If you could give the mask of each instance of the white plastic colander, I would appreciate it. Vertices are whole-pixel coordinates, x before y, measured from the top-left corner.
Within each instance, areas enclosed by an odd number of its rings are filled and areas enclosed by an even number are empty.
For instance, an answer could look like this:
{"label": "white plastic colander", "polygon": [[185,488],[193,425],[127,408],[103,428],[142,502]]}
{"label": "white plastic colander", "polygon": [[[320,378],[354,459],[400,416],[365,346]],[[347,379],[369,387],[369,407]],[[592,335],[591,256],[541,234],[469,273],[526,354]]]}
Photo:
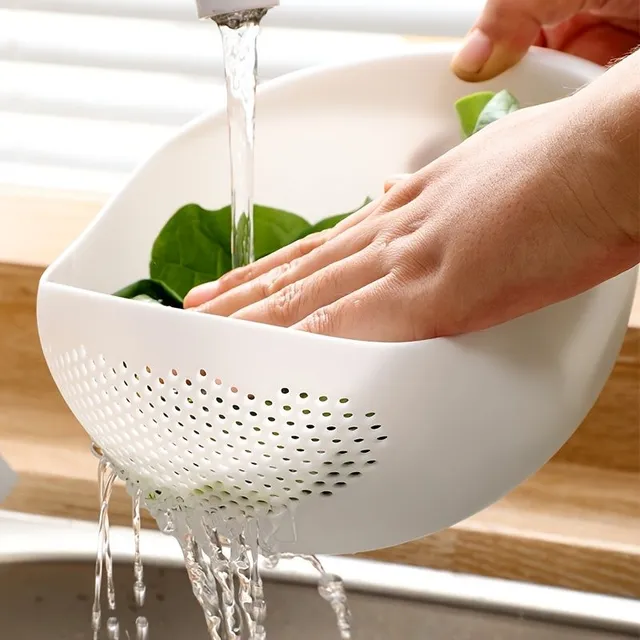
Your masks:
{"label": "white plastic colander", "polygon": [[[107,294],[147,274],[151,243],[167,218],[188,201],[214,208],[229,202],[228,149],[225,110],[221,107],[183,130],[147,161],[81,237],[43,274],[38,297],[38,320],[43,349],[56,384],[78,420],[132,488],[140,487],[151,500],[222,506],[230,515],[254,514],[267,506],[296,505],[297,539],[284,545],[284,550],[320,553],[350,553],[402,543],[456,523],[494,502],[542,466],[571,435],[595,401],[611,369],[625,332],[635,284],[635,271],[624,274],[576,298],[487,331],[458,338],[399,344],[347,341],[119,299]],[[417,168],[459,139],[453,101],[475,89],[454,79],[448,69],[453,47],[440,44],[420,52],[301,72],[263,85],[258,100],[256,179],[256,202],[297,212],[311,220],[355,208],[366,196],[376,196],[388,175]],[[535,50],[518,68],[485,88],[511,90],[525,105],[562,97],[598,74],[599,68],[560,54]]]}

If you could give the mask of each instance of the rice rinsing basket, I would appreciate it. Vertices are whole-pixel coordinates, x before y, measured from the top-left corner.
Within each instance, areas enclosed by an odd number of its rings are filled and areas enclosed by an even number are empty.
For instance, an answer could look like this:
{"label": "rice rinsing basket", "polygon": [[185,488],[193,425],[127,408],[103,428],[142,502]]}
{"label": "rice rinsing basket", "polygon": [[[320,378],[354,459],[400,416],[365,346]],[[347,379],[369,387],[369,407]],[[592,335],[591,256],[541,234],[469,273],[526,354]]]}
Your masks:
{"label": "rice rinsing basket", "polygon": [[[541,467],[571,435],[593,405],[610,372],[624,336],[635,287],[634,269],[577,297],[484,332],[451,339],[392,344],[340,340],[115,298],[108,294],[148,274],[148,256],[155,236],[174,210],[191,201],[213,209],[229,202],[228,146],[224,105],[187,127],[149,158],[74,244],[43,275],[38,294],[38,322],[43,349],[56,384],[74,415],[132,489],[141,488],[148,502],[224,508],[231,518],[289,505],[295,508],[296,534],[281,545],[288,552],[351,553],[398,544],[455,524],[491,504]],[[259,92],[257,116],[256,202],[297,212],[311,220],[356,207],[366,196],[375,196],[389,174],[415,170],[459,140],[453,101],[469,92],[469,86],[454,79],[447,68],[454,49],[441,45],[418,52],[301,72],[265,84]],[[509,88],[525,105],[560,98],[598,75],[600,68],[553,52],[534,51],[514,70],[485,88]]]}

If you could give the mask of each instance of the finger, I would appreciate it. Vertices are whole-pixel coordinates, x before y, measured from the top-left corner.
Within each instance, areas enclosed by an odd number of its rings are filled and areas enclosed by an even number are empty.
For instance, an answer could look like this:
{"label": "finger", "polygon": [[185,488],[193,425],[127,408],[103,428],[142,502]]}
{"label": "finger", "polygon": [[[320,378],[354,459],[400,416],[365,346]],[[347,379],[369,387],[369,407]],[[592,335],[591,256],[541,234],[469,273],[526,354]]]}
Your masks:
{"label": "finger", "polygon": [[[622,58],[640,44],[640,33],[629,30],[619,21],[612,18],[610,22],[603,22],[601,18],[594,15],[583,14],[573,19],[556,26],[545,29],[545,35],[548,46],[591,61],[602,66],[606,66],[613,61]],[[637,10],[640,17],[640,3]]]}
{"label": "finger", "polygon": [[412,319],[412,314],[408,313],[399,288],[395,283],[392,276],[387,275],[326,306],[320,308],[296,324],[291,328],[318,334],[348,339],[384,342],[397,342],[412,341],[430,336],[427,329],[416,327]]}
{"label": "finger", "polygon": [[253,280],[280,266],[301,258],[309,254],[336,236],[355,225],[370,214],[379,205],[379,199],[373,201],[344,219],[333,228],[316,234],[312,234],[277,251],[249,265],[233,270],[215,281],[200,285],[191,290],[184,299],[184,309],[199,307],[212,299],[245,283]]}
{"label": "finger", "polygon": [[459,77],[468,81],[480,81],[493,78],[518,63],[524,56],[529,48],[538,40],[542,27],[560,23],[580,13],[599,8],[603,5],[602,0],[488,0],[484,10],[452,62],[452,68]]}
{"label": "finger", "polygon": [[329,305],[380,278],[384,272],[381,262],[373,251],[364,250],[338,262],[331,264],[319,271],[282,289],[277,293],[259,302],[237,312],[231,317],[285,327],[290,327],[319,309]]}
{"label": "finger", "polygon": [[229,316],[240,310],[255,304],[276,294],[332,264],[343,260],[368,246],[375,231],[374,229],[362,229],[356,225],[354,228],[321,245],[314,251],[292,261],[283,264],[255,279],[240,285],[210,300],[197,309],[202,312],[217,315]]}
{"label": "finger", "polygon": [[311,235],[244,267],[238,268],[225,274],[217,280],[200,285],[191,290],[184,299],[184,308],[198,307],[215,297],[233,289],[244,283],[255,279],[283,264],[302,258],[326,242],[329,238],[328,231],[317,234]]}
{"label": "finger", "polygon": [[396,185],[401,182],[409,178],[412,174],[397,174],[399,175],[392,176],[385,181],[384,186],[384,192],[385,194],[389,191]]}

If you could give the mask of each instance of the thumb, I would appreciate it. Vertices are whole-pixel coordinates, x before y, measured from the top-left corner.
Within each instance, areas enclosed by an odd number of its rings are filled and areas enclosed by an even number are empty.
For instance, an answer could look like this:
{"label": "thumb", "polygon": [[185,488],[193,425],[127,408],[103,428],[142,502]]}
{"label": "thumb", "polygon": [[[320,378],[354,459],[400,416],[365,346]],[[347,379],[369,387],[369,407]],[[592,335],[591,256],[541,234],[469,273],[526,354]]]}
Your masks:
{"label": "thumb", "polygon": [[602,4],[601,0],[488,0],[484,10],[452,62],[452,70],[462,79],[468,81],[482,81],[490,79],[509,69],[521,60],[532,45],[540,42],[542,26],[558,24],[582,12],[595,9]]}

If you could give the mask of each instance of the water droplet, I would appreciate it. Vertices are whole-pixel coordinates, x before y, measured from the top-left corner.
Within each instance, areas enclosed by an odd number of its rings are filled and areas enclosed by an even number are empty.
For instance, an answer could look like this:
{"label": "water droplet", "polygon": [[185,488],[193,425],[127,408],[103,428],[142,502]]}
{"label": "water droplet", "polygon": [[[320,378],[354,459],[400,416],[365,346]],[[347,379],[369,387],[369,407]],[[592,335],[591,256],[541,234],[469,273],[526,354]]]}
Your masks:
{"label": "water droplet", "polygon": [[110,617],[107,621],[106,626],[107,632],[107,636],[108,640],[120,640],[120,627],[118,619],[114,617]]}
{"label": "water droplet", "polygon": [[148,640],[149,636],[149,624],[146,618],[142,616],[137,617],[135,622],[136,630],[136,640]]}
{"label": "water droplet", "polygon": [[134,594],[134,598],[137,608],[143,608],[146,596],[146,585],[142,582],[136,582],[133,589]]}

